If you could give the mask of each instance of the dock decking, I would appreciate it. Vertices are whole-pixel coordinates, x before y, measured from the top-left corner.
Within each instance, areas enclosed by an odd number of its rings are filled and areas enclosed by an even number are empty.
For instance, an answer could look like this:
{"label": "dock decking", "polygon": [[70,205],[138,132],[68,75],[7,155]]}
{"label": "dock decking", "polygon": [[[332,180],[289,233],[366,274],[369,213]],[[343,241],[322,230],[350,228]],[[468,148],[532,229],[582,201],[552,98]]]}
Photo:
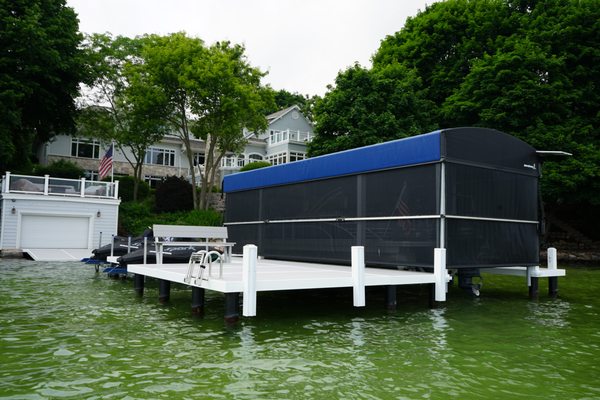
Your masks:
{"label": "dock decking", "polygon": [[223,264],[222,274],[216,276],[215,272],[199,280],[187,281],[189,264],[136,264],[128,266],[128,272],[138,275],[156,278],[160,280],[188,285],[194,287],[226,293],[243,293],[243,316],[256,316],[256,292],[266,291],[352,287],[354,291],[354,305],[360,307],[365,305],[365,286],[375,286],[425,284],[434,284],[436,301],[445,301],[445,297],[449,278],[445,268],[441,268],[445,253],[444,249],[436,249],[440,263],[433,273],[393,269],[366,268],[364,262],[364,248],[359,246],[352,247],[352,267],[345,266],[264,259],[258,259],[256,246],[248,245],[244,247],[244,257],[231,257],[231,261]]}

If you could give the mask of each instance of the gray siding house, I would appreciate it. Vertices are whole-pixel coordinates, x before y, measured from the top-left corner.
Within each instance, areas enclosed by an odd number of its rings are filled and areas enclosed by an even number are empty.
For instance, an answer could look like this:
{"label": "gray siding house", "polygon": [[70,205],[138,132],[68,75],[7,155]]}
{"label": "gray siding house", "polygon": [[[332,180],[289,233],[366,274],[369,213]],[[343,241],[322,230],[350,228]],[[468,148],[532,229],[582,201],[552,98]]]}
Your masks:
{"label": "gray siding house", "polygon": [[[227,154],[222,160],[220,168],[221,177],[237,172],[245,165],[251,162],[265,160],[274,165],[306,159],[306,146],[314,136],[313,124],[300,112],[299,106],[292,106],[267,116],[268,128],[263,132],[252,132],[245,130],[244,133],[247,143],[243,151],[238,154]],[[205,159],[205,144],[203,140],[197,139],[192,141],[194,156],[193,166],[188,164],[183,144],[177,136],[167,135],[159,142],[148,148],[142,173],[145,180],[152,186],[167,176],[176,176],[189,177],[191,168],[196,168],[197,173],[201,170]],[[61,159],[72,161],[85,170],[87,179],[97,180],[99,163],[109,145],[96,139],[58,135],[39,149],[38,156],[41,164],[48,164]],[[132,158],[127,149],[116,149],[113,156],[114,176],[132,175],[133,171],[126,158]]]}

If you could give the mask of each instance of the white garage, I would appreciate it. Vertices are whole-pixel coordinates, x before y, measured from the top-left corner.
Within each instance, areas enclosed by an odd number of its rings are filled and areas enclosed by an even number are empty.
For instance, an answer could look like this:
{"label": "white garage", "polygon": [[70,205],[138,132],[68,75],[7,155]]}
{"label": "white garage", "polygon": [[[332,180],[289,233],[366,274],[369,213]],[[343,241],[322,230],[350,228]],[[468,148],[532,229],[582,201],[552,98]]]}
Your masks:
{"label": "white garage", "polygon": [[71,215],[22,214],[21,219],[19,236],[20,238],[20,248],[27,249],[33,248],[42,249],[56,248],[83,249],[87,249],[91,247],[91,233],[90,229],[91,225],[92,215],[75,216]]}

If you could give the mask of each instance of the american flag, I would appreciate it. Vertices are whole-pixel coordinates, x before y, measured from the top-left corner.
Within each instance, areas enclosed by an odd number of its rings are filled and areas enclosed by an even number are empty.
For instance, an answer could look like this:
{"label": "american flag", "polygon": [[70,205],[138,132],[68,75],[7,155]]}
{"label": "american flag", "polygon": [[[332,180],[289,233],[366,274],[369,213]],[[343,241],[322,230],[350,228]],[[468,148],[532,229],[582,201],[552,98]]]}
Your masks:
{"label": "american flag", "polygon": [[98,172],[99,176],[99,180],[101,180],[105,177],[112,171],[113,153],[113,145],[111,144],[101,161],[100,164]]}

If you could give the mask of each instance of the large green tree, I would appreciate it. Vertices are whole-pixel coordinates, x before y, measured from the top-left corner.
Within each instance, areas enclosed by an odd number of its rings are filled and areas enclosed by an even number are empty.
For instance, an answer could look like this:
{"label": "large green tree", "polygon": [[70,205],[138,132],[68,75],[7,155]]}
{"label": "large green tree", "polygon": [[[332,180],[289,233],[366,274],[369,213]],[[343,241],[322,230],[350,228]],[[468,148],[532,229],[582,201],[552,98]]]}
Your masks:
{"label": "large green tree", "polygon": [[112,37],[106,34],[94,34],[86,39],[85,47],[91,79],[90,85],[85,91],[86,95],[81,99],[82,108],[77,119],[80,134],[102,139],[106,143],[114,142],[119,148],[134,171],[133,199],[137,200],[138,196],[139,182],[142,178],[142,169],[147,148],[160,140],[168,131],[166,101],[162,90],[154,85],[143,67],[143,60],[140,55],[145,42],[143,38]]}
{"label": "large green tree", "polygon": [[[243,46],[223,42],[206,47],[200,39],[189,37],[183,33],[176,33],[165,37],[149,36],[149,45],[145,47],[143,52],[144,66],[153,83],[162,90],[169,110],[169,121],[175,132],[184,143],[185,151],[189,164],[193,165],[192,139],[197,138],[204,140],[206,145],[206,158],[201,178],[202,183],[200,197],[193,191],[195,208],[208,209],[208,194],[215,181],[221,160],[226,153],[240,151],[246,142],[243,136],[243,127],[256,131],[266,128],[263,111],[272,104],[272,92],[262,87],[260,82],[264,74],[250,65],[246,59]],[[197,177],[191,168],[192,185],[196,187]]]}
{"label": "large green tree", "polygon": [[424,97],[421,81],[414,71],[395,62],[375,70],[369,70],[356,64],[338,75],[335,88],[316,104],[315,115],[317,134],[315,138],[309,145],[310,156],[314,156],[401,138],[424,132],[435,127],[434,118],[432,118],[433,103]]}
{"label": "large green tree", "polygon": [[85,69],[79,48],[82,38],[78,31],[78,20],[73,10],[66,6],[65,0],[0,0],[0,170],[26,168],[31,159],[35,145],[45,142],[57,133],[71,132],[74,128],[73,118],[75,111],[74,98],[78,95],[79,84],[84,78]]}
{"label": "large green tree", "polygon": [[[311,147],[312,155],[427,131],[433,128],[470,125],[496,128],[517,136],[539,149],[571,151],[574,156],[567,159],[546,161],[542,183],[546,201],[600,204],[600,111],[600,1],[532,0],[449,0],[433,4],[413,18],[408,19],[403,29],[385,39],[374,56],[372,69],[350,69],[341,73],[336,83],[316,107],[317,137]],[[373,99],[380,95],[387,100],[389,91],[363,82],[376,82],[387,68],[399,68],[396,76],[391,78],[390,85],[404,88],[403,97],[418,106],[417,111],[400,102],[390,100],[390,107],[383,107]],[[412,130],[401,125],[390,125],[390,110],[402,120],[410,115],[415,115]],[[350,80],[357,83],[354,97],[346,82]],[[360,82],[369,89],[360,91]]]}

